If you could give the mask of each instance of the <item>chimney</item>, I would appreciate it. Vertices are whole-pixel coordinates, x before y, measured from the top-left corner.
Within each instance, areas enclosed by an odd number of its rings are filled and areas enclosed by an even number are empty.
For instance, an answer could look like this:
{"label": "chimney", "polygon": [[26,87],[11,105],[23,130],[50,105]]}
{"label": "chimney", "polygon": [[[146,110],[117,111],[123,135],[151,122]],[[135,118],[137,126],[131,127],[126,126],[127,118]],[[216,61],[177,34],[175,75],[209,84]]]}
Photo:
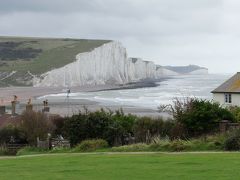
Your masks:
{"label": "chimney", "polygon": [[47,113],[50,112],[50,107],[48,105],[48,100],[44,100],[46,101],[43,101],[43,107],[42,111],[43,113]]}
{"label": "chimney", "polygon": [[14,101],[11,102],[12,106],[12,116],[15,116],[16,114],[16,102]]}
{"label": "chimney", "polygon": [[2,98],[0,104],[0,116],[5,114],[6,112],[6,106],[4,106],[4,102]]}
{"label": "chimney", "polygon": [[11,102],[12,106],[12,116],[14,116],[18,114],[19,112],[18,113],[19,109],[19,101],[17,101],[18,98],[15,94],[14,96],[14,100]]}
{"label": "chimney", "polygon": [[31,102],[31,98],[30,98],[27,103],[26,107],[26,111],[32,111],[33,110],[33,106]]}

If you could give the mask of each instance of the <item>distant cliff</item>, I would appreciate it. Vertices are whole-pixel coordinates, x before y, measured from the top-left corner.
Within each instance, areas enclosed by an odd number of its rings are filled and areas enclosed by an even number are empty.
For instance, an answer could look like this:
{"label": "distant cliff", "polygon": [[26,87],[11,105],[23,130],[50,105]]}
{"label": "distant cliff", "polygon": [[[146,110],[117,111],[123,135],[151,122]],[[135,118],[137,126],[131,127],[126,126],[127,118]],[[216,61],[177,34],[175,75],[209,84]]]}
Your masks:
{"label": "distant cliff", "polygon": [[123,84],[127,83],[131,81],[128,73],[128,61],[127,57],[126,50],[120,43],[116,42],[111,42],[94,49],[90,52],[81,53],[76,56],[76,61],[68,64],[60,68],[54,69],[43,74],[39,77],[34,78],[34,86],[76,86],[89,85],[112,84]]}
{"label": "distant cliff", "polygon": [[0,86],[39,86],[46,87],[50,86],[61,87],[82,86],[87,85],[121,84],[125,84],[146,79],[157,79],[168,76],[174,76],[182,74],[206,74],[208,69],[192,65],[183,67],[167,66],[163,66],[157,65],[150,61],[146,61],[139,58],[130,58],[128,57],[126,48],[119,42],[104,40],[86,40],[64,39],[52,39],[30,38],[18,38],[0,37]]}
{"label": "distant cliff", "polygon": [[195,65],[190,65],[188,66],[164,66],[164,68],[175,72],[181,74],[208,74],[208,69],[206,68]]}
{"label": "distant cliff", "polygon": [[182,74],[201,74],[206,72],[200,72],[206,69],[197,66],[175,67],[165,67],[157,65],[150,61],[145,61],[140,58],[128,58],[126,49],[118,42],[113,41],[96,48],[90,52],[80,53],[76,56],[76,61],[68,64],[60,68],[54,69],[43,74],[39,77],[34,78],[34,86],[59,86],[68,87],[75,86],[92,85],[115,84],[124,84],[138,81],[146,79],[159,79],[163,77],[170,76],[174,76]]}

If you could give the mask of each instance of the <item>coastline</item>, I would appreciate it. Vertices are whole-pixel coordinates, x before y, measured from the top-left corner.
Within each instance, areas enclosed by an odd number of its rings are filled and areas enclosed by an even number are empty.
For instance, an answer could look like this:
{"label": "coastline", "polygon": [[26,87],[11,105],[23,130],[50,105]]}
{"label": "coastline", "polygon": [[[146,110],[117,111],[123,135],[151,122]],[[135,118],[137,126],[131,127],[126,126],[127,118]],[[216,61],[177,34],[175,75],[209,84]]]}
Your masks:
{"label": "coastline", "polygon": [[[139,116],[150,116],[154,117],[163,116],[168,116],[157,112],[157,110],[146,108],[131,106],[126,106],[114,105],[110,104],[102,105],[95,101],[84,99],[76,99],[78,100],[70,99],[71,100],[63,99],[49,99],[49,106],[51,110],[50,113],[54,114],[58,114],[64,116],[71,115],[80,111],[83,111],[85,107],[90,111],[94,111],[99,110],[102,108],[106,110],[116,111],[122,108],[124,112],[128,114],[128,113],[133,114]],[[28,100],[30,98],[32,99],[32,103],[34,107],[34,110],[41,110],[42,104],[43,99],[38,99],[39,97],[47,95],[52,94],[66,93],[67,88],[61,87],[8,87],[4,88],[0,88],[0,97],[1,103],[7,106],[9,112],[11,102],[13,98],[13,95],[17,95],[20,102],[20,108],[22,112],[24,110]],[[113,90],[132,89],[144,88],[160,86],[156,83],[158,82],[166,81],[169,78],[164,78],[156,80],[147,80],[136,82],[131,83],[124,85],[101,85],[93,86],[71,87],[71,93],[84,92],[109,91]]]}

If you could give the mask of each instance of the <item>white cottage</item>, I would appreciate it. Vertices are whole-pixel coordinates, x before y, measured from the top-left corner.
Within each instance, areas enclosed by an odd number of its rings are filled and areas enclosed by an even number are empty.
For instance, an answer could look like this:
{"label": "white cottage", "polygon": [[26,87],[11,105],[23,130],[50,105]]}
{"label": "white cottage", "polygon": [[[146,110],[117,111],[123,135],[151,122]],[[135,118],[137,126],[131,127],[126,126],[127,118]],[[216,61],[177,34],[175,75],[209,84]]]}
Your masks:
{"label": "white cottage", "polygon": [[227,106],[240,106],[240,72],[239,72],[236,74],[224,83],[214,90],[212,91],[213,95],[213,100],[216,102],[220,103],[220,105]]}

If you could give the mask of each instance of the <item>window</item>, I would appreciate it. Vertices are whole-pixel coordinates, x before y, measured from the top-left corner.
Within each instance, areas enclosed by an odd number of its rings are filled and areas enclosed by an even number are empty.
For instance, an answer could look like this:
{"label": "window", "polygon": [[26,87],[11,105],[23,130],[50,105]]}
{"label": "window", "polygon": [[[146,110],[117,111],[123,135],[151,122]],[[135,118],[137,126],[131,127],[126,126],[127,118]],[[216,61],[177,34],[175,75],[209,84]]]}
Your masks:
{"label": "window", "polygon": [[232,103],[232,95],[230,94],[225,94],[225,103]]}

